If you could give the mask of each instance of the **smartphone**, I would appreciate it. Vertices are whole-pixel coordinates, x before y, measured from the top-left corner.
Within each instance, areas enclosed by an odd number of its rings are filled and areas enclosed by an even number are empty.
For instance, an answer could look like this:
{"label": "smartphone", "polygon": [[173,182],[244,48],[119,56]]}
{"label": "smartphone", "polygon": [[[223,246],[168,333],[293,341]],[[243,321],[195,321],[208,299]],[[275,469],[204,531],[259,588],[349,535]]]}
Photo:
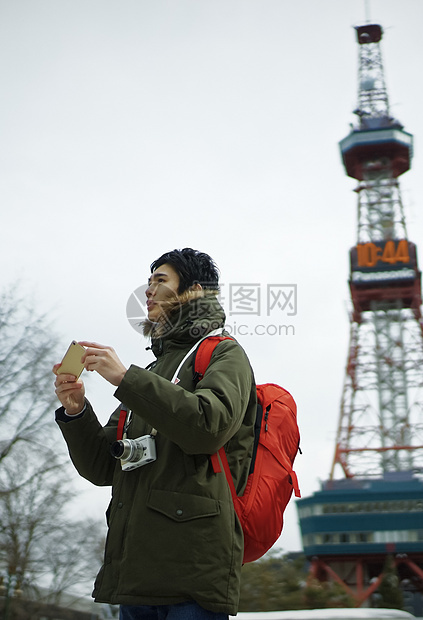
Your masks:
{"label": "smartphone", "polygon": [[57,374],[71,374],[76,376],[78,379],[84,369],[84,365],[85,364],[81,363],[81,359],[86,349],[75,341],[72,341],[62,360],[61,364],[57,371]]}

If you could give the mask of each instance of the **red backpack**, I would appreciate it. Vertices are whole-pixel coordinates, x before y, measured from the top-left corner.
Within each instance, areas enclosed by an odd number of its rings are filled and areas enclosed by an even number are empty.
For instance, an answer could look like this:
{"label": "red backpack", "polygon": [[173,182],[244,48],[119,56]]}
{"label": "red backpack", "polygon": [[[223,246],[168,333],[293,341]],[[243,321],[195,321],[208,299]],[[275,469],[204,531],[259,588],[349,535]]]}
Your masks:
{"label": "red backpack", "polygon": [[[296,419],[296,404],[290,393],[278,385],[270,384],[257,385],[257,411],[253,455],[247,484],[242,496],[237,496],[224,447],[210,457],[215,472],[220,473],[222,465],[230,488],[235,509],[244,533],[244,563],[255,561],[261,557],[270,549],[280,536],[283,525],[283,514],[294,490],[296,497],[301,497],[297,477],[292,468],[299,446],[300,435]],[[215,347],[219,342],[229,338],[222,336],[211,336],[204,339],[199,345],[195,356],[194,369],[195,375],[198,380],[204,375]]]}

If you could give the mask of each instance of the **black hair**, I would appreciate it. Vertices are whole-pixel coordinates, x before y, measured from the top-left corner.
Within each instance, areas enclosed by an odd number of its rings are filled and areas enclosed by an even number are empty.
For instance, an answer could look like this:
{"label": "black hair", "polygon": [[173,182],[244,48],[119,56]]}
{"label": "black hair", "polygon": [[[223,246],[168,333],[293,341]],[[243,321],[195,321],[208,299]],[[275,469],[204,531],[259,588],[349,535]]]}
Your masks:
{"label": "black hair", "polygon": [[219,291],[219,271],[213,260],[208,254],[189,248],[185,248],[181,250],[177,249],[167,252],[153,262],[150,267],[152,272],[162,265],[167,264],[171,265],[179,276],[180,280],[178,294],[182,293],[197,283],[201,285],[203,289]]}

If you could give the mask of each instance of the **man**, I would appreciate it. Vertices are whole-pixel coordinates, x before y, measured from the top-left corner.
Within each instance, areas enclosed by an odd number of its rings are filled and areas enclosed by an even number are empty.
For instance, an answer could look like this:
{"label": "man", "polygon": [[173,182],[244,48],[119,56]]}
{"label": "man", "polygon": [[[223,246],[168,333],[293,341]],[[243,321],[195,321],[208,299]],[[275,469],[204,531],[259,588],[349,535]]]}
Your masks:
{"label": "man", "polygon": [[[157,360],[146,370],[133,365],[126,369],[112,348],[85,341],[86,351],[82,359],[87,370],[96,371],[117,388],[114,396],[121,402],[105,427],[101,426],[85,396],[83,382],[70,375],[56,375],[56,393],[62,405],[55,415],[78,472],[96,485],[112,485],[112,500],[106,515],[109,528],[103,565],[96,579],[93,595],[96,601],[120,604],[120,620],[222,620],[237,612],[243,549],[242,531],[235,513],[229,487],[224,474],[214,472],[209,458],[224,444],[238,495],[242,493],[246,484],[251,457],[256,406],[256,393],[253,375],[246,354],[234,340],[224,340],[217,345],[205,374],[199,381],[195,381],[191,353],[172,382],[175,371],[196,343],[209,333],[224,330],[225,314],[216,297],[219,288],[217,267],[207,254],[186,248],[166,253],[153,263],[146,293],[148,317],[144,327]],[[154,436],[156,459],[132,470],[125,470],[109,448],[122,434],[129,439]]]}

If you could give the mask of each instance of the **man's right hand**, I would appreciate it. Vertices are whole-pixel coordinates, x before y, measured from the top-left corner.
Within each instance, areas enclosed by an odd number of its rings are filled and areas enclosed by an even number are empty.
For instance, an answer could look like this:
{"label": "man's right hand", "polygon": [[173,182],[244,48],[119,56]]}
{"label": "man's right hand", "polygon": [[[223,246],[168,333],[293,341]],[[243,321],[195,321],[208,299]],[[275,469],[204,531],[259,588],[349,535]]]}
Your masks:
{"label": "man's right hand", "polygon": [[68,415],[75,415],[81,412],[85,404],[85,390],[83,381],[70,374],[56,374],[61,364],[56,364],[53,368],[53,372],[56,376],[55,385],[56,389],[55,390],[57,397],[65,409]]}

